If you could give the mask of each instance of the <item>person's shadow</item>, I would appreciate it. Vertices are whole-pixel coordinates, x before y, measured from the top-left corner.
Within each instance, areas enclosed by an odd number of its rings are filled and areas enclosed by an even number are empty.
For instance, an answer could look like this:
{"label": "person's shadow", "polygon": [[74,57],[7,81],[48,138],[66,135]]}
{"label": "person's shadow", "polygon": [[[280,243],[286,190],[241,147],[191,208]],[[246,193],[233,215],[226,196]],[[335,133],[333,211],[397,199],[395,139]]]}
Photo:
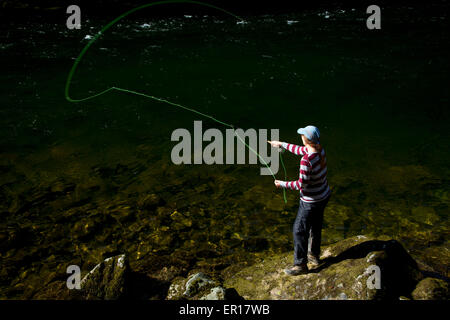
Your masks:
{"label": "person's shadow", "polygon": [[[369,254],[369,252],[385,250],[389,256],[394,256],[397,261],[403,264],[408,264],[412,267],[417,268],[417,263],[402,246],[399,242],[392,240],[385,241],[379,240],[370,240],[358,244],[352,247],[351,247],[334,257],[329,257],[322,260],[317,268],[311,269],[310,273],[317,273],[330,266],[333,264],[340,262],[347,259],[359,259],[363,258]],[[428,277],[435,278],[450,282],[450,278],[447,277],[436,272],[424,270],[420,270],[420,271],[424,277]]]}
{"label": "person's shadow", "polygon": [[317,273],[330,266],[333,264],[335,264],[347,259],[358,259],[366,257],[370,252],[379,251],[385,251],[389,256],[393,256],[397,260],[401,260],[403,264],[407,263],[417,267],[415,260],[411,257],[401,245],[400,243],[394,240],[385,241],[379,240],[371,240],[364,242],[360,243],[347,249],[335,256],[328,257],[320,261],[319,267],[310,270],[311,273]]}

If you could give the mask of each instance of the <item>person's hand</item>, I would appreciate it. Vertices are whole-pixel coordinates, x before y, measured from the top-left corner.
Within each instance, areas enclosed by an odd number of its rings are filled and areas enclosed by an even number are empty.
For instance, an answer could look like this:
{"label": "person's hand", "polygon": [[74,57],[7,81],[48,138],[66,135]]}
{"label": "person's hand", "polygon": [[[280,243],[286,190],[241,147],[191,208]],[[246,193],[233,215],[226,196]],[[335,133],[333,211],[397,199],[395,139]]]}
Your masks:
{"label": "person's hand", "polygon": [[266,141],[270,144],[271,144],[272,147],[279,147],[277,148],[281,147],[282,143],[283,142],[277,141]]}
{"label": "person's hand", "polygon": [[281,188],[282,186],[281,185],[281,181],[279,180],[275,180],[274,183],[277,188]]}

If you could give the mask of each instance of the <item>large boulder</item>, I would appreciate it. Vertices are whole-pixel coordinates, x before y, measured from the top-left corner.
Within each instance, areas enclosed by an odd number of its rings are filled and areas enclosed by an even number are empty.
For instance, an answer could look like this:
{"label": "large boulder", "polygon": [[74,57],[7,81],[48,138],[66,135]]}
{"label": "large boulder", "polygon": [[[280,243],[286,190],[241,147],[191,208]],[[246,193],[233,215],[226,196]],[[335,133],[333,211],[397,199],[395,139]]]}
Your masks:
{"label": "large boulder", "polygon": [[427,277],[419,282],[416,287],[412,293],[412,298],[415,300],[448,300],[449,296],[448,288],[448,284],[446,281],[434,278]]}
{"label": "large boulder", "polygon": [[114,300],[124,298],[126,294],[127,279],[129,270],[127,258],[125,254],[120,255],[108,258],[94,267],[81,281],[81,289],[79,294],[85,299],[94,300]]}
{"label": "large boulder", "polygon": [[[397,299],[401,296],[410,297],[412,292],[419,280],[423,277],[415,262],[399,242],[385,237],[376,238],[364,236],[357,236],[340,241],[333,245],[323,248],[321,257],[322,263],[308,274],[296,276],[289,276],[284,274],[283,269],[292,265],[292,252],[277,255],[242,270],[225,278],[224,285],[229,288],[233,288],[246,299],[347,299],[358,300],[389,299]],[[380,286],[374,281],[376,269],[380,271]]]}

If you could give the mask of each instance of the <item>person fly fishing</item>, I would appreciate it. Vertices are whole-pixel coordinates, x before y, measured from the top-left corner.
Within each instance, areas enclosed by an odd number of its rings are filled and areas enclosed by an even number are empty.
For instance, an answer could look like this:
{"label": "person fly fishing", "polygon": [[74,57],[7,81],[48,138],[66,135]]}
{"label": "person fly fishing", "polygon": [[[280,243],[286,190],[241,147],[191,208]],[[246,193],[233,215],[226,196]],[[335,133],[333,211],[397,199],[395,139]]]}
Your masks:
{"label": "person fly fishing", "polygon": [[320,257],[321,232],[323,220],[324,210],[331,196],[331,192],[327,180],[327,165],[325,152],[320,143],[320,133],[317,127],[313,126],[306,126],[308,127],[298,129],[297,133],[301,135],[303,146],[277,141],[268,141],[272,147],[281,147],[297,155],[302,156],[300,163],[299,175],[299,179],[295,181],[286,181],[274,180],[276,188],[283,188],[300,191],[300,200],[298,212],[293,227],[294,251],[294,265],[284,270],[287,275],[295,275],[304,274],[309,272],[307,263],[317,266],[320,264]]}

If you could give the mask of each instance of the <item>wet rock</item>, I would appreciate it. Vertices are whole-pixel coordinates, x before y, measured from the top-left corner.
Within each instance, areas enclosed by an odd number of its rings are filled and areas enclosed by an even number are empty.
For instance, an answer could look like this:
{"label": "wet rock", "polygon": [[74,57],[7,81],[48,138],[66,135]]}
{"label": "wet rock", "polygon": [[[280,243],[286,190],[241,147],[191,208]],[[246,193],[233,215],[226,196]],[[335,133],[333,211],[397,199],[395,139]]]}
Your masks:
{"label": "wet rock", "polygon": [[[310,273],[293,277],[284,274],[283,269],[292,265],[292,253],[280,254],[253,265],[233,274],[228,274],[225,279],[224,284],[226,288],[235,288],[240,295],[247,299],[296,299],[371,300],[386,299],[397,300],[401,296],[409,296],[422,276],[415,262],[398,241],[384,237],[376,238],[363,236],[351,237],[323,249],[321,257],[322,263],[319,267],[310,270]],[[378,289],[373,281],[374,265],[380,269],[380,286]]]}
{"label": "wet rock", "polygon": [[85,299],[100,300],[114,300],[123,298],[126,293],[126,287],[128,268],[128,263],[126,254],[120,255],[108,258],[93,268],[81,281],[81,289],[80,293]]}
{"label": "wet rock", "polygon": [[449,298],[448,283],[443,280],[434,278],[427,277],[419,282],[416,287],[412,293],[412,298],[415,300],[446,300]]}

